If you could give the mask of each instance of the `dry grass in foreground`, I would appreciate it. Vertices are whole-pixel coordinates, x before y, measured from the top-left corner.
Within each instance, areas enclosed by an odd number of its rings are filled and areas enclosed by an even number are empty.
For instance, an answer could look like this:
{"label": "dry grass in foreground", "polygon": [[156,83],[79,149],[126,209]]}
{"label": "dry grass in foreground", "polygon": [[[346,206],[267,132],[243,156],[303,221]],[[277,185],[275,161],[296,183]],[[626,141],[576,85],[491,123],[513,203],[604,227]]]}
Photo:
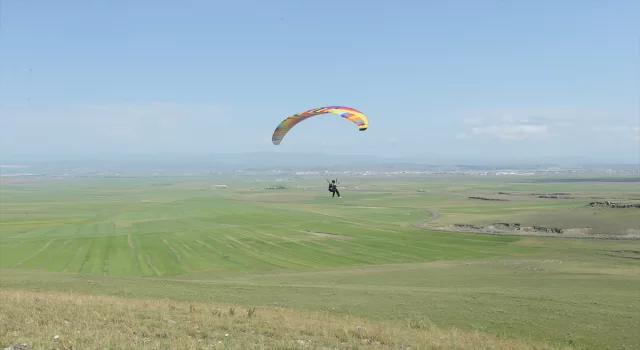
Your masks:
{"label": "dry grass in foreground", "polygon": [[219,305],[174,302],[169,300],[142,300],[113,297],[22,291],[0,291],[0,349],[26,343],[29,349],[231,349],[547,349],[552,347],[537,343],[526,343],[498,338],[481,333],[425,327],[416,324],[378,323],[352,317],[270,308],[257,310],[223,307]]}

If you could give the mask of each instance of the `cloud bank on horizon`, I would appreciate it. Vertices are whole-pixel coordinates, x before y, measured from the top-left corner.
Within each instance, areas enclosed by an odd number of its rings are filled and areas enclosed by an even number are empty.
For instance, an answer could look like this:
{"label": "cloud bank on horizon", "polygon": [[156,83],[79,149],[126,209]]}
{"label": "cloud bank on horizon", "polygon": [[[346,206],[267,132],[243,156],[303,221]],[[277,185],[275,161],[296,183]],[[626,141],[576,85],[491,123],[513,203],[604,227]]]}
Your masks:
{"label": "cloud bank on horizon", "polygon": [[[472,157],[490,155],[495,158],[559,156],[577,156],[633,162],[640,160],[640,39],[640,24],[633,14],[640,13],[640,2],[622,1],[615,4],[545,1],[527,4],[507,4],[499,0],[461,5],[409,1],[402,6],[331,0],[322,6],[339,6],[341,12],[354,18],[359,26],[333,26],[312,15],[315,4],[292,3],[284,0],[269,3],[255,2],[249,12],[243,4],[158,4],[145,0],[121,6],[80,2],[42,4],[37,9],[28,2],[4,2],[0,48],[0,154],[211,153],[268,151],[281,152],[315,152],[396,156]],[[360,108],[370,119],[370,129],[361,133],[349,122],[331,115],[313,117],[294,127],[279,146],[271,145],[271,133],[283,118],[306,109],[337,104]]]}

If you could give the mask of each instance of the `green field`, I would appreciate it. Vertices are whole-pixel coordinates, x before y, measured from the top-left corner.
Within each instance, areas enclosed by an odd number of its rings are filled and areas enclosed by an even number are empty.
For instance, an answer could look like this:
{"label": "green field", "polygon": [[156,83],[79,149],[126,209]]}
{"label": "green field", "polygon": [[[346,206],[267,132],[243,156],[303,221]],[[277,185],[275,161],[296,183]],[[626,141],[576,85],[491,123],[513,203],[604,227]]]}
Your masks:
{"label": "green field", "polygon": [[[389,327],[458,329],[526,343],[545,343],[550,346],[598,349],[634,349],[640,347],[640,240],[634,239],[640,232],[640,209],[593,208],[586,205],[593,201],[640,202],[640,184],[632,181],[535,181],[514,177],[348,177],[341,179],[343,199],[331,198],[321,178],[283,179],[271,177],[231,177],[50,180],[4,180],[0,187],[0,285],[2,290],[44,293],[61,292],[180,302],[216,303],[261,309],[285,308],[309,313],[326,312],[337,317],[356,317]],[[579,239],[555,236],[496,234],[445,231],[450,225],[489,225],[497,222],[580,230]],[[0,331],[0,346],[37,340],[23,331]],[[569,193],[566,199],[539,198],[556,192]],[[412,335],[412,349],[425,348],[418,335]],[[477,200],[468,197],[503,199],[499,201]],[[342,347],[359,348],[344,340]],[[288,189],[264,189],[281,184]],[[229,185],[225,190],[212,187],[217,184]],[[277,348],[294,348],[301,345],[281,345]]]}

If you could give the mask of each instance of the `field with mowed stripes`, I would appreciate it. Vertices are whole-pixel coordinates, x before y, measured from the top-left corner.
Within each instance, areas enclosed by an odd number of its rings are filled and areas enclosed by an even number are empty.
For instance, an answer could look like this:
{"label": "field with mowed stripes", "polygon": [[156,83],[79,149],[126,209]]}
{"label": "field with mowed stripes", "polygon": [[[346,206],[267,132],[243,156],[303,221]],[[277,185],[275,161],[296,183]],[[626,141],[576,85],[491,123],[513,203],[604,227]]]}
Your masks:
{"label": "field with mowed stripes", "polygon": [[[0,346],[23,340],[44,347],[50,346],[46,336],[30,328],[17,308],[30,306],[34,299],[51,302],[50,313],[68,313],[53,300],[72,300],[86,294],[123,299],[102,299],[116,310],[131,300],[130,328],[147,327],[134,320],[147,312],[158,312],[164,317],[190,319],[178,310],[194,303],[205,303],[195,308],[217,315],[215,305],[265,310],[262,326],[255,319],[216,321],[208,326],[217,330],[184,338],[170,347],[205,348],[222,340],[228,349],[271,344],[272,348],[468,348],[492,344],[494,348],[638,348],[640,338],[634,328],[640,322],[640,241],[631,239],[640,226],[636,209],[589,208],[593,200],[633,201],[640,197],[635,180],[533,181],[512,177],[496,178],[425,176],[409,177],[346,177],[340,180],[343,198],[331,198],[321,177],[282,179],[266,176],[4,180],[0,187],[0,288],[3,313],[11,314],[11,320],[0,334]],[[604,234],[625,239],[588,239],[451,231],[445,229],[455,224],[487,225],[501,221],[562,228],[567,231],[588,226],[593,230],[577,238],[597,238]],[[128,339],[112,339],[115,347],[160,346],[169,342],[166,336],[135,333]],[[265,315],[274,310],[289,310],[291,319],[316,325],[288,328]],[[144,311],[142,305],[152,301],[173,304],[174,311]],[[67,335],[76,346],[96,346],[92,336]],[[346,322],[343,328],[356,327],[352,331],[322,330],[321,324]],[[346,323],[350,316],[377,332],[360,334],[365,327]],[[64,333],[58,317],[44,322]],[[217,339],[224,332],[235,332],[237,339]],[[545,198],[561,191],[564,198]],[[178,340],[185,334],[168,330]],[[153,327],[163,329],[168,325],[161,322]]]}
{"label": "field with mowed stripes", "polygon": [[515,238],[454,235],[426,235],[411,224],[430,217],[432,212],[422,208],[367,206],[359,205],[368,199],[380,199],[386,195],[347,194],[339,201],[316,191],[312,197],[297,194],[295,190],[282,190],[264,194],[264,201],[260,201],[261,194],[253,195],[255,200],[231,193],[234,189],[216,192],[202,188],[190,189],[181,188],[161,189],[150,185],[146,188],[138,183],[118,185],[117,181],[93,184],[66,182],[42,185],[40,189],[29,191],[11,190],[9,186],[4,188],[3,213],[0,267],[115,276],[175,276],[197,271],[210,271],[218,274],[288,270],[307,270],[328,267],[417,262],[498,256],[515,250],[506,244]]}

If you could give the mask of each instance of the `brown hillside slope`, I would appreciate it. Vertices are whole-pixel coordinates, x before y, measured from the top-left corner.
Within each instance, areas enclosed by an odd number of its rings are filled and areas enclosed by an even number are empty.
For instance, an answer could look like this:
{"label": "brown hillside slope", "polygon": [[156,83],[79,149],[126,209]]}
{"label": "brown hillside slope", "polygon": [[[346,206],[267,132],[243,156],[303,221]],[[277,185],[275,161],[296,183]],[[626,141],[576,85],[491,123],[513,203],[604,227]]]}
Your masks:
{"label": "brown hillside slope", "polygon": [[114,297],[20,291],[0,291],[0,347],[4,348],[26,343],[29,349],[161,349],[264,349],[511,349],[550,349],[551,347],[538,343],[525,343],[503,339],[476,332],[468,332],[452,329],[441,329],[418,324],[376,323],[357,318],[273,308],[253,310],[224,307],[220,305],[176,302],[168,300],[143,300]]}

